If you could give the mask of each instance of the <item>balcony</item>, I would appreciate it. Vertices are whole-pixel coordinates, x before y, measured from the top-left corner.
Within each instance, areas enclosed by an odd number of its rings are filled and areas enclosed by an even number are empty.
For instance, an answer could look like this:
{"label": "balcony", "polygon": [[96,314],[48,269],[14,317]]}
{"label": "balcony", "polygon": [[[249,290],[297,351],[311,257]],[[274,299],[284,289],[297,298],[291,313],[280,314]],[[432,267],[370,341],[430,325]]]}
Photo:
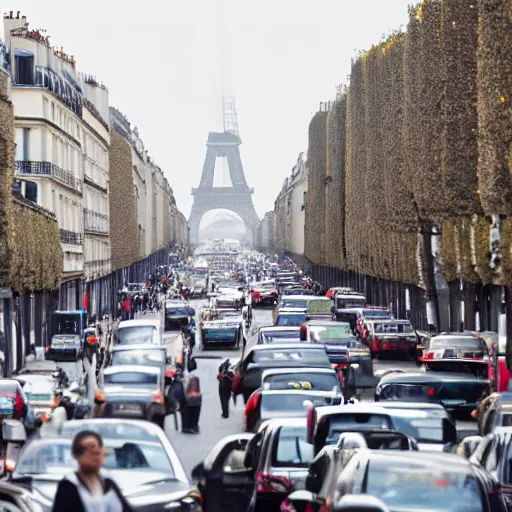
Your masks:
{"label": "balcony", "polygon": [[108,216],[89,209],[84,208],[84,226],[86,232],[101,234],[109,234],[109,218]]}
{"label": "balcony", "polygon": [[105,191],[107,190],[107,173],[101,167],[88,157],[85,157],[84,176],[84,180],[89,183],[95,185]]}
{"label": "balcony", "polygon": [[61,229],[60,230],[60,237],[61,243],[71,244],[76,245],[83,245],[84,242],[82,234],[67,230]]}
{"label": "balcony", "polygon": [[69,172],[50,162],[34,161],[15,161],[15,167],[16,173],[26,176],[31,176],[35,177],[40,176],[47,176],[52,178],[64,185],[74,189],[77,193],[82,193],[83,185],[81,180],[77,178]]}
{"label": "balcony", "polygon": [[86,279],[89,280],[95,279],[110,273],[111,268],[110,266],[111,262],[110,259],[104,259],[100,260],[85,261],[85,265]]}

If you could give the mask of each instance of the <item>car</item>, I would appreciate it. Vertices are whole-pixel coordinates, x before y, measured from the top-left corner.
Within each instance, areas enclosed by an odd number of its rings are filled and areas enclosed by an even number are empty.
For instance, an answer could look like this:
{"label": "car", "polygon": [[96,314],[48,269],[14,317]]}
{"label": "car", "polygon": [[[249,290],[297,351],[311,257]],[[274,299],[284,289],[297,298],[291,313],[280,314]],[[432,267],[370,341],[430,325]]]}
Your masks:
{"label": "car", "polygon": [[314,291],[310,289],[302,287],[302,286],[295,285],[295,286],[284,289],[284,294],[288,296],[314,296],[316,295]]}
{"label": "car", "polygon": [[352,308],[337,310],[336,315],[336,321],[349,322],[350,325],[353,331],[360,333],[365,322],[371,320],[385,320],[392,319],[392,316],[388,308],[385,307],[369,306],[368,307]]}
{"label": "car", "polygon": [[336,445],[324,446],[310,464],[306,481],[306,492],[302,491],[291,493],[282,504],[281,511],[301,510],[311,510],[326,510],[335,490],[337,481],[340,473],[348,462],[359,449],[385,450],[417,450],[416,441],[399,432],[378,430],[357,430],[341,434]]}
{"label": "car", "polygon": [[166,300],[164,308],[164,314],[165,330],[178,330],[189,325],[191,317],[195,316],[195,312],[186,301]]}
{"label": "car", "polygon": [[232,387],[234,395],[243,394],[246,403],[250,395],[260,387],[264,370],[275,368],[331,368],[324,346],[318,346],[291,343],[289,344],[270,344],[256,345],[250,348],[246,356],[233,367],[234,374]]}
{"label": "car", "polygon": [[367,305],[367,300],[365,296],[357,292],[353,292],[349,293],[338,293],[334,300],[334,304],[336,319],[338,319],[338,313],[342,310],[349,308],[365,308]]}
{"label": "car", "polygon": [[495,482],[499,483],[504,493],[505,498],[510,509],[512,509],[512,481],[510,469],[510,462],[512,459],[512,429],[507,427],[496,428],[496,431],[489,434],[482,438],[471,455],[469,460],[473,463],[485,469],[494,480]]}
{"label": "car", "polygon": [[53,401],[56,388],[56,383],[54,378],[48,375],[28,374],[12,377],[19,382],[22,386],[26,396],[36,418],[42,416],[46,416],[51,414],[53,407]]}
{"label": "car", "polygon": [[483,400],[479,407],[479,417],[478,419],[479,433],[483,436],[493,432],[496,427],[512,427],[512,393],[507,392],[505,393],[493,393]]}
{"label": "car", "polygon": [[276,368],[265,370],[262,375],[261,384],[261,389],[282,390],[297,388],[297,384],[308,383],[308,389],[319,391],[334,391],[341,394],[340,383],[334,370],[330,368]]}
{"label": "car", "polygon": [[299,311],[296,309],[283,309],[278,311],[276,316],[274,325],[279,326],[299,326],[306,322],[307,318],[306,311]]}
{"label": "car", "polygon": [[162,345],[162,336],[160,320],[142,319],[131,320],[121,321],[116,332],[116,340],[118,344],[126,345],[133,344],[147,344]]}
{"label": "car", "polygon": [[24,423],[30,420],[33,414],[33,411],[27,396],[19,380],[4,378],[0,380],[0,419],[5,418],[10,418],[22,421]]}
{"label": "car", "polygon": [[112,366],[104,370],[104,392],[106,400],[106,417],[146,419],[163,427],[166,413],[165,398],[165,379],[160,368],[152,366],[126,365]]}
{"label": "car", "polygon": [[31,438],[22,449],[17,465],[12,476],[12,483],[17,486],[31,489],[30,496],[47,510],[51,510],[58,483],[64,476],[76,470],[76,461],[71,455],[71,445],[73,437],[80,431],[91,430],[101,435],[107,454],[104,467],[112,476],[118,484],[129,503],[136,511],[177,510],[194,510],[199,512],[201,508],[183,467],[173,447],[164,432],[158,427],[149,422],[140,420],[108,419],[88,419],[65,422],[52,437]]}
{"label": "car", "polygon": [[304,312],[306,311],[309,300],[317,297],[314,296],[290,295],[282,295],[276,303],[274,307],[273,315],[274,323],[280,310]]}
{"label": "car", "polygon": [[239,349],[240,345],[244,343],[244,339],[243,318],[239,311],[230,309],[228,310],[215,310],[217,319],[207,320],[203,320],[199,323],[198,330],[198,334],[202,350],[206,350],[212,348],[224,348],[228,346],[235,349]]}
{"label": "car", "polygon": [[252,300],[253,307],[254,306],[273,305],[276,300],[278,296],[278,292],[274,280],[271,281],[254,283],[251,288]]}
{"label": "car", "polygon": [[41,505],[33,499],[33,497],[29,491],[21,487],[8,482],[2,481],[0,484],[0,510],[3,512],[36,512],[42,510]]}
{"label": "car", "polygon": [[295,342],[300,342],[300,326],[265,326],[259,328],[257,336],[257,344],[274,343],[279,343],[283,341],[288,342],[292,340]]}
{"label": "car", "polygon": [[369,320],[365,322],[368,331],[368,336],[366,341],[372,353],[373,357],[381,358],[388,355],[398,356],[397,355],[416,360],[417,356],[418,338],[413,326],[409,320]]}
{"label": "car", "polygon": [[307,410],[304,404],[309,401],[317,407],[332,405],[339,405],[344,402],[343,397],[339,386],[329,390],[316,390],[310,389],[310,383],[303,383],[296,381],[291,389],[274,389],[264,388],[257,390],[252,394],[247,402],[245,410],[246,431],[251,432],[257,431],[260,425],[265,421],[270,419],[296,417],[306,417]]}
{"label": "car", "polygon": [[335,296],[339,293],[344,294],[348,294],[353,293],[353,290],[349,287],[333,287],[328,289],[325,296],[330,299],[334,299]]}
{"label": "car", "polygon": [[[378,498],[391,512],[423,512],[427,511],[446,512],[503,512],[507,510],[502,492],[495,484],[487,472],[476,465],[457,455],[442,453],[423,453],[421,458],[413,451],[358,450],[339,474],[335,490],[330,501],[333,505],[338,505],[339,501],[350,495],[362,495],[361,503],[368,502],[369,497]],[[370,510],[386,510],[381,508],[370,508]],[[355,507],[349,510],[359,510]]]}
{"label": "car", "polygon": [[448,412],[462,416],[469,416],[472,411],[476,409],[481,399],[489,394],[490,384],[488,380],[479,379],[469,374],[437,372],[405,372],[393,371],[383,376],[377,384],[374,395],[375,401],[396,400],[405,401],[441,403]]}
{"label": "car", "polygon": [[443,333],[428,340],[419,359],[425,365],[428,370],[453,372],[472,373],[478,377],[487,378],[490,362],[488,346],[484,339],[471,333]]}
{"label": "car", "polygon": [[[195,467],[191,476],[199,480],[198,486],[205,500],[205,512],[225,510],[233,510],[261,512],[278,512],[282,501],[294,490],[304,489],[309,464],[313,459],[312,446],[306,442],[306,419],[286,418],[267,421],[262,424],[257,434],[247,439],[248,434],[233,436],[219,443],[206,458],[204,462]],[[214,495],[218,503],[225,504],[236,503],[236,508],[230,507],[222,508],[213,506],[208,498]],[[216,474],[209,468],[218,468]],[[242,439],[244,444],[244,449],[240,449]],[[237,460],[236,467],[230,460]]]}

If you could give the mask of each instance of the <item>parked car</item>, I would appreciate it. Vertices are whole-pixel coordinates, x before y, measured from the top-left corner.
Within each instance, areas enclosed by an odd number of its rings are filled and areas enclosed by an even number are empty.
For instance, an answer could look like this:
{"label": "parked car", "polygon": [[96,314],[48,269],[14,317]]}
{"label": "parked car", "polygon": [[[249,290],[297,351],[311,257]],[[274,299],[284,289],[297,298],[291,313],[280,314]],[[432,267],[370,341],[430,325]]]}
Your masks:
{"label": "parked car", "polygon": [[375,401],[391,400],[440,403],[449,413],[468,416],[478,405],[483,396],[488,394],[490,384],[488,380],[479,379],[470,374],[435,372],[391,372],[381,378],[375,390]]}
{"label": "parked car", "polygon": [[116,334],[116,340],[118,344],[126,345],[133,344],[147,344],[162,345],[162,339],[161,324],[160,320],[153,320],[145,318],[147,319],[128,320],[120,322]]}
{"label": "parked car", "polygon": [[163,428],[166,411],[165,402],[165,377],[162,373],[160,368],[152,366],[123,365],[108,367],[104,372],[104,392],[106,399],[106,417],[145,419],[151,421]]}
{"label": "parked car", "polygon": [[104,467],[112,476],[120,487],[124,495],[134,509],[141,512],[166,509],[179,511],[188,510],[200,511],[200,504],[196,501],[195,494],[182,465],[173,447],[164,432],[157,426],[145,421],[116,419],[90,419],[65,422],[55,434],[57,437],[32,438],[23,448],[17,466],[12,476],[12,483],[21,488],[31,488],[30,495],[47,511],[51,510],[58,483],[63,477],[77,469],[76,462],[71,453],[72,438],[81,430],[91,430],[99,433],[102,437],[107,454]]}
{"label": "parked car", "polygon": [[275,343],[279,343],[283,341],[288,342],[292,340],[296,342],[300,341],[300,326],[265,326],[258,329],[257,340],[257,344]]}
{"label": "parked car", "polygon": [[502,492],[495,484],[487,472],[463,458],[452,454],[425,453],[420,457],[413,451],[388,452],[384,451],[361,450],[356,452],[340,473],[334,493],[331,497],[331,503],[336,504],[346,496],[351,494],[364,495],[364,499],[368,502],[368,496],[378,498],[391,511],[423,512],[427,510],[439,512],[481,512],[486,511],[503,512],[507,510]]}
{"label": "parked car", "polygon": [[254,391],[260,387],[262,375],[265,370],[273,368],[331,368],[329,360],[324,346],[319,346],[300,344],[293,344],[273,344],[255,345],[248,351],[247,355],[234,366],[234,375],[232,387],[234,395],[242,394],[246,402]]}
{"label": "parked car", "polygon": [[[231,454],[228,450],[217,447],[207,456],[204,463],[197,466],[191,475],[199,480],[199,488],[205,498],[205,512],[225,510],[218,507],[212,508],[207,498],[215,493],[217,500],[222,503],[229,503],[236,499],[237,510],[250,510],[256,512],[278,512],[282,501],[292,492],[297,489],[304,489],[309,464],[313,459],[312,446],[306,442],[306,420],[294,418],[271,420],[262,424],[258,433],[248,440],[245,451],[239,450],[240,442],[231,436],[229,443],[240,452],[236,468],[225,462]],[[212,472],[208,470],[211,465],[217,468],[223,467],[223,473],[220,481],[211,477]],[[241,440],[247,441],[247,434],[239,436]],[[211,491],[211,486],[216,486],[215,491]]]}

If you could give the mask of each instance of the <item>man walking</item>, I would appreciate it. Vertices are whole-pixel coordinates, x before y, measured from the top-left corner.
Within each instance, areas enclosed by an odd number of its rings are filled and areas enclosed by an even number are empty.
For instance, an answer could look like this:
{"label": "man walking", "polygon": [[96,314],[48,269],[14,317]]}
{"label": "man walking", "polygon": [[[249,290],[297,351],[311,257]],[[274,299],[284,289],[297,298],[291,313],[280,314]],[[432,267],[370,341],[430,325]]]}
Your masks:
{"label": "man walking", "polygon": [[232,389],[233,372],[230,368],[230,362],[227,358],[219,367],[218,371],[219,391],[219,396],[221,404],[222,412],[222,418],[229,418],[229,401],[231,397]]}

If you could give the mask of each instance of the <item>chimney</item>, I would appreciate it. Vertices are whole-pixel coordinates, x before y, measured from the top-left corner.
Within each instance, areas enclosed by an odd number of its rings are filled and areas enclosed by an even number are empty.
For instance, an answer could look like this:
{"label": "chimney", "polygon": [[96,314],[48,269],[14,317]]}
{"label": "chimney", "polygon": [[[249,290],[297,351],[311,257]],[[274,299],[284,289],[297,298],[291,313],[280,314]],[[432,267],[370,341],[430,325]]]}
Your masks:
{"label": "chimney", "polygon": [[13,11],[10,11],[9,14],[9,19],[13,19]]}
{"label": "chimney", "polygon": [[16,19],[20,19],[20,11],[17,11]]}

